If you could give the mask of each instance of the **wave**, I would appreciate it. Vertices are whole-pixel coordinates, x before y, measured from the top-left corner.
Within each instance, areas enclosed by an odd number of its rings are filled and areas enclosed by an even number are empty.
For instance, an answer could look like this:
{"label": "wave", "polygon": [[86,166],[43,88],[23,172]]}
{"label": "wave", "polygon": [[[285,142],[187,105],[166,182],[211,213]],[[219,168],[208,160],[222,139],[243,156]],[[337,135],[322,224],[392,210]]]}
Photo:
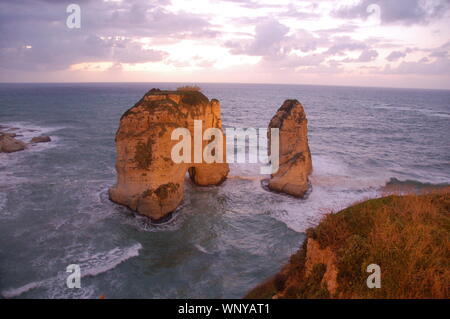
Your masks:
{"label": "wave", "polygon": [[89,257],[89,259],[83,260],[80,265],[82,277],[95,276],[103,273],[115,268],[117,266],[123,262],[131,258],[138,256],[141,248],[142,250],[142,246],[139,242],[130,247],[122,249],[117,247],[107,252],[101,252]]}
{"label": "wave", "polygon": [[435,117],[446,118],[450,118],[450,114],[446,112],[441,112],[431,109],[427,109],[420,106],[413,107],[401,106],[394,106],[391,104],[386,104],[388,105],[376,106],[372,108],[375,109],[395,111],[396,111],[420,113],[426,116]]}
{"label": "wave", "polygon": [[290,228],[298,232],[303,232],[308,228],[316,225],[322,218],[324,214],[329,213],[337,212],[354,204],[362,201],[387,195],[390,193],[414,193],[442,188],[450,185],[445,183],[437,184],[414,180],[401,180],[392,176],[386,176],[389,172],[366,175],[362,174],[343,162],[336,159],[324,156],[313,156],[314,171],[310,178],[312,189],[307,198],[301,199],[294,199],[286,196],[282,201],[278,201],[276,206],[271,214],[271,216],[284,223]]}
{"label": "wave", "polygon": [[[116,247],[106,252],[100,252],[83,259],[76,263],[80,266],[81,272],[81,278],[96,276],[111,270],[118,266],[120,264],[130,259],[139,255],[139,251],[143,248],[139,242],[129,247],[123,248]],[[41,288],[49,290],[58,290],[53,294],[64,295],[64,291],[68,288],[60,284],[64,283],[69,273],[63,273],[62,275],[40,281],[32,282],[17,288],[8,289],[0,293],[1,296],[5,298],[14,298],[34,289]]]}
{"label": "wave", "polygon": [[[29,143],[33,137],[44,135],[50,135],[52,140],[50,143],[37,143],[27,147],[25,150],[12,153],[0,153],[0,169],[7,168],[6,171],[10,171],[12,166],[21,163],[30,152],[38,152],[52,148],[58,145],[60,140],[58,136],[49,134],[65,128],[66,127],[57,126],[47,127],[38,125],[28,122],[8,122],[0,124],[0,130],[3,131],[17,134],[16,139],[26,143]],[[15,184],[23,182],[23,179],[18,178]],[[2,176],[2,181],[5,180]],[[10,184],[9,179],[7,184]]]}
{"label": "wave", "polygon": [[260,181],[266,177],[262,176],[254,176],[236,175],[230,175],[226,178],[229,179],[237,179],[251,181]]}
{"label": "wave", "polygon": [[36,282],[32,282],[25,285],[21,287],[17,288],[10,289],[2,292],[1,293],[0,295],[5,298],[13,298],[21,295],[24,293],[37,288],[41,287],[45,285],[46,281],[38,281]]}
{"label": "wave", "polygon": [[210,254],[204,247],[199,244],[194,244],[195,248],[196,248],[201,252],[205,253],[206,254]]}
{"label": "wave", "polygon": [[391,179],[380,189],[384,192],[390,192],[409,193],[413,192],[414,193],[419,193],[436,190],[444,188],[449,187],[450,185],[449,183],[436,183],[423,182],[415,180],[400,180],[394,177],[389,178]]}
{"label": "wave", "polygon": [[58,131],[67,127],[59,126],[43,126],[28,122],[9,122],[5,123],[2,123],[1,128],[2,131],[18,134],[17,135],[16,139],[23,141],[28,143],[33,137],[41,135],[46,135],[50,133]]}

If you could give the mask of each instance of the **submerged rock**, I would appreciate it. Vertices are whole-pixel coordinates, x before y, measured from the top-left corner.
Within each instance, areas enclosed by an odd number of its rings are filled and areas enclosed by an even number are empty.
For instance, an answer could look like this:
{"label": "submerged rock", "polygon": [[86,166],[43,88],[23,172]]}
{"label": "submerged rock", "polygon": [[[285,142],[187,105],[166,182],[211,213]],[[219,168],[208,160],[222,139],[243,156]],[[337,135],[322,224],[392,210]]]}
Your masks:
{"label": "submerged rock", "polygon": [[19,136],[15,133],[4,132],[0,131],[0,135],[5,135],[13,138]]}
{"label": "submerged rock", "polygon": [[[194,164],[192,160],[187,162],[175,163],[172,158],[171,154],[173,146],[178,143],[178,139],[172,140],[171,136],[174,129],[183,128],[194,137],[194,120],[202,120],[202,128],[201,135],[207,128],[217,128],[222,132],[222,127],[219,100],[210,100],[199,91],[162,91],[158,89],[152,89],[137,103],[122,115],[115,139],[117,156],[116,160],[117,182],[109,191],[109,196],[111,200],[149,217],[155,220],[160,220],[175,210],[182,200],[184,189],[184,179],[187,172],[194,183],[203,186],[220,184],[226,177],[229,170],[224,151],[222,163],[206,163],[202,161]],[[202,147],[208,144],[208,140],[200,143]],[[194,142],[192,142],[192,154],[194,154]]]}
{"label": "submerged rock", "polygon": [[268,184],[269,189],[276,191],[283,192],[298,197],[303,197],[309,188],[309,181],[308,177],[312,171],[312,166],[311,155],[308,143],[307,119],[302,105],[296,100],[286,100],[276,113],[269,123],[269,132],[268,136],[269,142],[269,154],[270,152],[270,128],[279,128],[279,170],[274,174],[272,174]]}
{"label": "submerged rock", "polygon": [[26,147],[26,143],[25,143],[14,138],[6,134],[0,134],[0,152],[10,153],[13,152],[24,150]]}
{"label": "submerged rock", "polygon": [[50,142],[51,140],[52,139],[48,136],[39,136],[37,137],[33,137],[30,142],[31,143],[37,143]]}

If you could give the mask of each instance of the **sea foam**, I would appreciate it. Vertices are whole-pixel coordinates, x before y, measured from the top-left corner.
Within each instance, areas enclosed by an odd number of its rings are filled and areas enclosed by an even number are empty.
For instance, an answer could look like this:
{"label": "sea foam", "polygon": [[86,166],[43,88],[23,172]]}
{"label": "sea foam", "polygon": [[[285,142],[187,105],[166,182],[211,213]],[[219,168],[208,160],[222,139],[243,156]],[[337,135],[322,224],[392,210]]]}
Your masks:
{"label": "sea foam", "polygon": [[[81,278],[96,276],[107,272],[113,269],[122,263],[134,257],[138,256],[142,246],[140,243],[136,243],[131,246],[123,248],[116,247],[106,252],[99,252],[78,261],[74,261],[74,264],[78,264],[80,266],[81,274]],[[12,288],[1,291],[0,295],[5,298],[12,298],[17,297],[25,293],[38,288],[44,288],[48,293],[48,298],[52,298],[64,296],[69,290],[65,285],[66,279],[69,274],[65,272],[63,272],[54,277],[39,281],[31,282],[17,288]],[[88,298],[85,293],[81,293],[81,296]],[[80,290],[84,289],[83,284]]]}

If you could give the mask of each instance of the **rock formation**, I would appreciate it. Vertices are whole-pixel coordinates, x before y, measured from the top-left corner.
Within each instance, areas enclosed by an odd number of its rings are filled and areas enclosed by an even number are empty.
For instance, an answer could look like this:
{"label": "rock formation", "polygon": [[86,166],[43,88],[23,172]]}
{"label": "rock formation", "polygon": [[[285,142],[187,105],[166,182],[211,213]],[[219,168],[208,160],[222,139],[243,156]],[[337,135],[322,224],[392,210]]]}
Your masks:
{"label": "rock formation", "polygon": [[270,121],[268,134],[269,144],[268,150],[270,156],[270,128],[279,128],[279,168],[277,172],[271,176],[268,186],[271,190],[282,192],[298,197],[303,197],[307,191],[309,186],[309,181],[308,177],[312,171],[312,164],[307,135],[307,119],[302,105],[296,100],[286,100]]}
{"label": "rock formation", "polygon": [[[188,171],[193,182],[200,186],[216,185],[225,180],[229,170],[224,151],[222,163],[215,162],[209,164],[202,161],[194,163],[194,159],[188,162],[175,163],[171,157],[172,147],[180,141],[171,139],[174,128],[186,128],[191,136],[194,137],[194,120],[200,120],[202,124],[202,133],[209,128],[218,128],[222,132],[222,127],[219,101],[214,99],[210,100],[199,91],[162,91],[158,89],[152,89],[137,103],[122,115],[119,128],[115,139],[117,156],[116,160],[117,182],[108,192],[111,200],[149,217],[154,220],[160,220],[175,210],[183,198],[185,176]],[[201,144],[202,149],[211,141],[205,140]],[[193,156],[195,142],[191,142]]]}
{"label": "rock formation", "polygon": [[2,152],[9,153],[24,150],[26,147],[26,143],[23,142],[12,137],[8,134],[4,134],[0,133],[0,153]]}
{"label": "rock formation", "polygon": [[36,136],[38,137],[33,137],[30,142],[31,143],[37,143],[50,142],[51,140],[52,139],[48,136]]}

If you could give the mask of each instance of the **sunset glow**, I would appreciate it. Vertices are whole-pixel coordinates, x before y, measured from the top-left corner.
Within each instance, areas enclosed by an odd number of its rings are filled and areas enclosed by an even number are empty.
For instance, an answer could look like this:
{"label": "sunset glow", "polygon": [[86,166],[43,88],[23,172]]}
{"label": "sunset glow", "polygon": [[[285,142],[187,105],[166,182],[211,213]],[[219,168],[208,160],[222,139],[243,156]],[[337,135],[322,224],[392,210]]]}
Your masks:
{"label": "sunset glow", "polygon": [[[65,24],[67,4],[63,1],[57,4],[35,0],[28,2],[4,2],[0,4],[2,18],[0,23],[3,34],[7,35],[1,42],[1,82],[64,81],[181,81],[229,82],[282,83],[438,88],[450,88],[449,35],[450,25],[449,4],[445,1],[289,1],[263,1],[215,0],[193,1],[176,0],[152,1],[145,0],[131,1],[84,1],[80,3],[82,24],[80,29],[68,29]],[[20,11],[28,13],[13,19],[9,18],[15,13]]]}

